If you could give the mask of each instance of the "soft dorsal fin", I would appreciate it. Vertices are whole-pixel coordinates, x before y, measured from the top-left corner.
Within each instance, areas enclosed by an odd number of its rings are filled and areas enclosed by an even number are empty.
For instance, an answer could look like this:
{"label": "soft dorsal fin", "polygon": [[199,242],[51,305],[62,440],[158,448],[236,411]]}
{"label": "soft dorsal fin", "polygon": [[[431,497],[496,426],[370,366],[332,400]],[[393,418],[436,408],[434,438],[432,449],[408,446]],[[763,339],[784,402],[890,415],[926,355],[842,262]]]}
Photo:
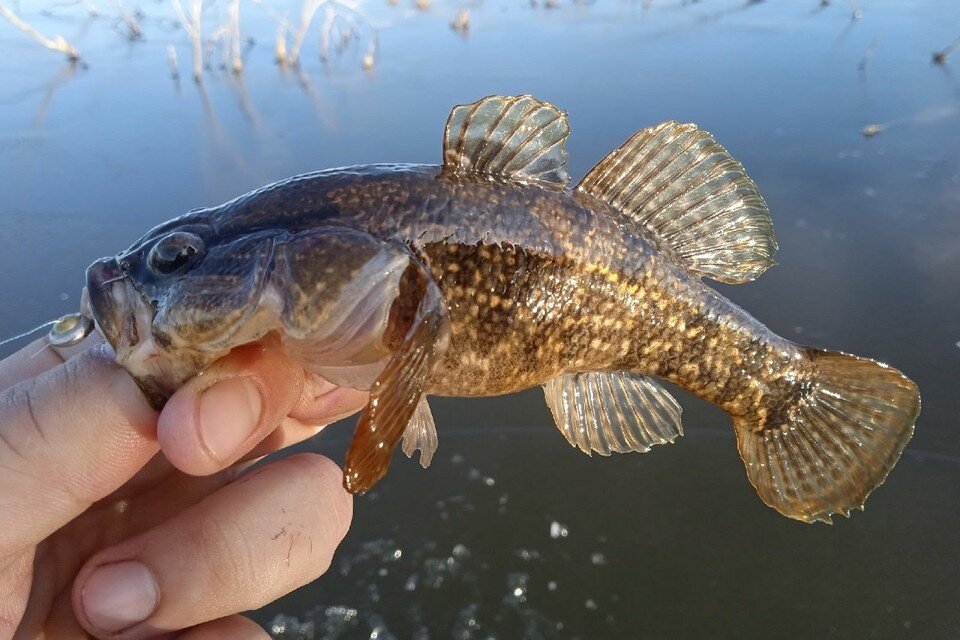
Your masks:
{"label": "soft dorsal fin", "polygon": [[571,445],[589,454],[596,452],[606,456],[611,453],[646,452],[654,445],[672,442],[683,433],[680,418],[681,408],[675,399],[656,382],[646,376],[629,372],[592,372],[565,375],[548,381],[544,386],[545,397],[558,427]]}
{"label": "soft dorsal fin", "polygon": [[707,133],[692,125],[669,121],[637,133],[593,168],[576,188],[604,201],[634,221],[653,231],[699,274],[727,283],[743,283],[754,279],[773,264],[772,255],[777,248],[767,207],[754,182],[746,175],[742,166]]}
{"label": "soft dorsal fin", "polygon": [[444,135],[443,156],[444,170],[449,172],[509,178],[522,181],[531,181],[564,188],[569,178],[566,167],[567,156],[565,146],[569,131],[566,116],[554,106],[528,95],[515,96],[489,96],[471,104],[454,107],[447,121]]}

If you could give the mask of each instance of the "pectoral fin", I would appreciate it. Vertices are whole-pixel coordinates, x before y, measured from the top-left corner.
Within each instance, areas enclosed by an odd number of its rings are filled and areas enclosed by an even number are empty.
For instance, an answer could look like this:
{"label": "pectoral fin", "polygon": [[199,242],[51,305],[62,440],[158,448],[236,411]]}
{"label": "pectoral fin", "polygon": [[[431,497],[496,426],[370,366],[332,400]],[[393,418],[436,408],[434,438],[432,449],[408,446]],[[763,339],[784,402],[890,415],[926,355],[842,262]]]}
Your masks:
{"label": "pectoral fin", "polygon": [[653,445],[672,442],[682,434],[680,405],[667,391],[649,377],[629,372],[592,372],[565,375],[551,380],[544,386],[545,397],[558,427],[571,445],[589,454],[596,452],[604,455],[634,451],[646,453]]}
{"label": "pectoral fin", "polygon": [[395,353],[374,383],[370,391],[371,398],[360,418],[346,459],[344,471],[344,487],[352,493],[364,493],[386,474],[394,449],[402,437],[422,398],[430,369],[445,346],[445,313],[440,292],[432,280],[426,279],[424,294],[411,325]]}

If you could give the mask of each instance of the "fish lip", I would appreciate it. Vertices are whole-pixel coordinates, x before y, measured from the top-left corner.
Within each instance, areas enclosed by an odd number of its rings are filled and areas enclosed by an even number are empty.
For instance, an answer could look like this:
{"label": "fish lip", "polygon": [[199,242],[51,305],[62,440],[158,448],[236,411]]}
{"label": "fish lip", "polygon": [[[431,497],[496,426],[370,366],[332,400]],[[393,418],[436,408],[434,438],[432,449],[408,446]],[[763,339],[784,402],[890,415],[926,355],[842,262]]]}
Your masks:
{"label": "fish lip", "polygon": [[86,271],[88,308],[99,331],[115,350],[119,357],[133,349],[143,339],[150,336],[140,335],[145,328],[137,320],[144,307],[149,307],[136,287],[121,268],[115,258],[103,258],[93,263]]}
{"label": "fish lip", "polygon": [[104,284],[120,276],[119,266],[114,258],[103,258],[93,263],[86,271],[86,297],[92,317],[98,330],[112,347],[117,350],[122,328],[122,321],[120,317],[120,307],[112,291],[113,285]]}
{"label": "fish lip", "polygon": [[152,327],[155,311],[148,299],[121,268],[116,258],[103,258],[93,263],[87,270],[87,285],[82,303],[84,314],[92,316],[97,328],[114,350],[117,363],[129,372],[151,406],[159,412],[172,393],[171,389],[158,380],[152,367],[146,366],[151,359],[157,358],[156,343],[152,338]]}

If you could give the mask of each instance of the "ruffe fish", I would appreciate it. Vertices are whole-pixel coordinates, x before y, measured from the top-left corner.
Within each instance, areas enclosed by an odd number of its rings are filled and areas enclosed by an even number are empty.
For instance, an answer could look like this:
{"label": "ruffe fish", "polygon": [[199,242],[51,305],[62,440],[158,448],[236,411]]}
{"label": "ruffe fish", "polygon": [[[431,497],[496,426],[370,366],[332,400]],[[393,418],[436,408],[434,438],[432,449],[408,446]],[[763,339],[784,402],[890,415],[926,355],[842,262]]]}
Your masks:
{"label": "ruffe fish", "polygon": [[426,395],[488,396],[542,385],[553,417],[569,443],[587,453],[643,452],[681,436],[680,405],[654,378],[664,378],[729,412],[749,479],[765,503],[792,519],[823,522],[859,506],[885,478],[911,436],[921,403],[917,386],[897,370],[871,360],[796,344],[775,334],[701,280],[747,283],[769,267],[776,247],[769,212],[755,184],[722,146],[697,126],[670,121],[642,130],[602,160],[571,190],[566,165],[567,117],[555,107],[530,96],[491,96],[453,109],[444,129],[442,165],[378,164],[317,171],[272,184],[217,207],[194,210],[154,229],[117,257],[101,259],[88,268],[85,309],[152,402],[160,406],[179,385],[240,344],[277,339],[287,354],[330,382],[371,391],[346,458],[343,481],[350,492],[365,492],[385,474],[397,444],[427,466],[438,442]]}

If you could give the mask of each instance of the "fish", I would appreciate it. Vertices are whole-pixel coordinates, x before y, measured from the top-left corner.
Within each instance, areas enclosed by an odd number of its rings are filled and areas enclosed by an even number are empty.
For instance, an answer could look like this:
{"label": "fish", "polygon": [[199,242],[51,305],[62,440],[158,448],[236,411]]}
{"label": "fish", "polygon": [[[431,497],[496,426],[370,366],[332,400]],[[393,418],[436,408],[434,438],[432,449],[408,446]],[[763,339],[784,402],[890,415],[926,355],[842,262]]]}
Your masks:
{"label": "fish", "polygon": [[642,129],[570,187],[565,144],[570,131],[566,113],[530,95],[492,96],[452,108],[444,130],[441,165],[375,164],[323,170],[282,180],[215,207],[196,209],[158,226],[117,256],[100,259],[88,268],[83,307],[153,405],[160,407],[179,386],[240,345],[272,340],[304,368],[336,384],[370,391],[344,462],[344,488],[353,493],[365,493],[386,474],[397,447],[427,467],[439,443],[427,396],[495,396],[540,386],[558,428],[569,444],[587,454],[644,452],[682,436],[681,409],[663,379],[728,412],[747,475],[762,501],[790,519],[829,522],[834,514],[849,516],[886,477],[911,437],[921,407],[918,386],[891,366],[845,353],[800,345],[779,336],[704,282],[747,283],[771,267],[776,246],[768,206],[742,165],[697,125],[669,121]]}

